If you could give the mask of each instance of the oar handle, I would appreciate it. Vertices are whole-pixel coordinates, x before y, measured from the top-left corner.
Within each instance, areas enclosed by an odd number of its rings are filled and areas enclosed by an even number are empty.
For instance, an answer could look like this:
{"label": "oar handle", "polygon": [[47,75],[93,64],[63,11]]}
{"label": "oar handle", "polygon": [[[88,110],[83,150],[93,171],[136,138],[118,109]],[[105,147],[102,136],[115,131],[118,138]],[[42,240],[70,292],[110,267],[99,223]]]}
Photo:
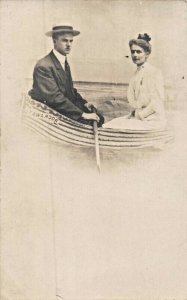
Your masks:
{"label": "oar handle", "polygon": [[[98,125],[97,121],[94,120],[93,123],[94,135],[97,134],[98,129]],[[97,114],[97,111],[95,107],[93,105],[92,110],[92,112]]]}
{"label": "oar handle", "polygon": [[[93,129],[94,133],[95,145],[95,149],[96,157],[97,167],[100,174],[101,169],[100,160],[99,146],[98,131],[98,126],[97,121],[93,121]],[[92,110],[93,113],[97,113],[97,111],[95,107],[93,107]]]}
{"label": "oar handle", "polygon": [[92,110],[92,112],[95,113],[97,113],[97,111],[95,107],[93,105]]}
{"label": "oar handle", "polygon": [[[95,121],[93,121],[94,133],[97,132],[98,126],[97,121],[93,120]],[[94,106],[92,110],[94,114],[95,112],[97,115],[97,111],[95,107]]]}

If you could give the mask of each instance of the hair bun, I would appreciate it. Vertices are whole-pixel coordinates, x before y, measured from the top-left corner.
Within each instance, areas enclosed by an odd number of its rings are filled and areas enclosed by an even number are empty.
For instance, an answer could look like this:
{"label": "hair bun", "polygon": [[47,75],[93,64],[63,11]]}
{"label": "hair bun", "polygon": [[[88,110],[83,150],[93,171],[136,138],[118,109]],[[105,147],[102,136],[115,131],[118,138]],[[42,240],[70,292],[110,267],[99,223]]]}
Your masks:
{"label": "hair bun", "polygon": [[151,41],[151,37],[146,33],[142,34],[140,34],[138,35],[138,39],[141,39],[146,41],[147,42]]}

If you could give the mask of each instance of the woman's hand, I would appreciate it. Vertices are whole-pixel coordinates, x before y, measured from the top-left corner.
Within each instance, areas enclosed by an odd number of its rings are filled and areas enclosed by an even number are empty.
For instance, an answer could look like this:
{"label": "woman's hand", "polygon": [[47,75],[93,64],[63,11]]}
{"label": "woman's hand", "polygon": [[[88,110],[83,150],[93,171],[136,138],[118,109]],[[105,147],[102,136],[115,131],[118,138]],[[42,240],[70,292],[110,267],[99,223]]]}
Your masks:
{"label": "woman's hand", "polygon": [[132,110],[129,114],[124,116],[124,118],[129,119],[136,117],[135,116],[135,110]]}
{"label": "woman's hand", "polygon": [[82,116],[83,119],[87,120],[91,120],[99,122],[100,120],[99,116],[95,113],[83,113]]}
{"label": "woman's hand", "polygon": [[136,109],[135,112],[135,118],[139,120],[144,120],[144,118],[141,114],[141,110],[140,109]]}

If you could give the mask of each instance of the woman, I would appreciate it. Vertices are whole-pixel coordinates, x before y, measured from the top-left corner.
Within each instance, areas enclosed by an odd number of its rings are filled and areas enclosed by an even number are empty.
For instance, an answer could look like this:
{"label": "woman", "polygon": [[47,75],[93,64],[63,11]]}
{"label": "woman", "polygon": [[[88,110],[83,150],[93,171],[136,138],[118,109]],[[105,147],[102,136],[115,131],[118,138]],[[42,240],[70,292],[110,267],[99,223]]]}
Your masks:
{"label": "woman", "polygon": [[107,123],[102,126],[106,128],[141,129],[152,129],[163,128],[166,122],[165,118],[164,107],[164,91],[162,75],[159,69],[155,68],[146,61],[151,53],[151,46],[150,42],[151,38],[146,34],[139,34],[138,38],[130,40],[129,45],[131,53],[132,61],[137,65],[137,69],[134,75],[130,81],[129,87],[127,92],[127,96],[131,109],[131,113],[127,116],[116,118]]}

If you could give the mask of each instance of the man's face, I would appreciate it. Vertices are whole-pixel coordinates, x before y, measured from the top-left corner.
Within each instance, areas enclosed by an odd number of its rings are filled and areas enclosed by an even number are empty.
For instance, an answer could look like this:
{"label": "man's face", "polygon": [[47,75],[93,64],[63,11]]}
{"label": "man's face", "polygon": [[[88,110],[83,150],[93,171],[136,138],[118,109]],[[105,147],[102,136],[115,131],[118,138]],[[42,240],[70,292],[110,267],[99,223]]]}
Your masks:
{"label": "man's face", "polygon": [[140,65],[144,64],[147,59],[149,55],[149,54],[144,51],[144,49],[137,45],[134,45],[134,43],[131,47],[131,55],[133,62],[138,66],[142,66]]}
{"label": "man's face", "polygon": [[72,47],[73,39],[73,35],[71,34],[61,34],[63,35],[59,35],[55,40],[54,38],[54,48],[60,53],[65,56],[70,53]]}

